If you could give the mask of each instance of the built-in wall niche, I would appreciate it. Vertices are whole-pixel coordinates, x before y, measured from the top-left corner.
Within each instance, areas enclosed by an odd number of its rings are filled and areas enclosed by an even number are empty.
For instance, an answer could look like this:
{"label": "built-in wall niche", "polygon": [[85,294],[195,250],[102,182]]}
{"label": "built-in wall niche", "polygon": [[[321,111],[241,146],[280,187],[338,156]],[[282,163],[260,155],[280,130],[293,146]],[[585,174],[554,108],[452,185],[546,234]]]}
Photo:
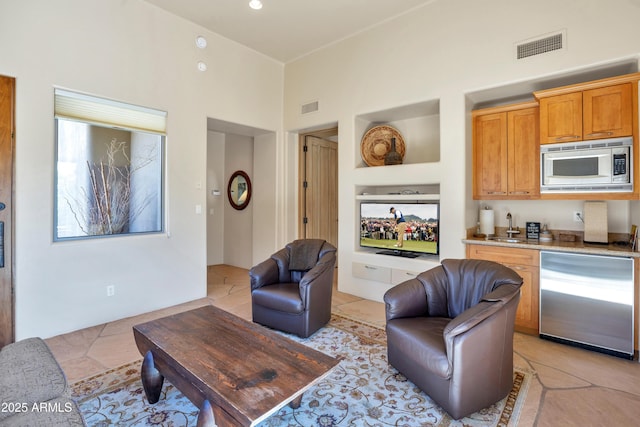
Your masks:
{"label": "built-in wall niche", "polygon": [[397,129],[402,136],[405,144],[405,152],[403,164],[412,164],[440,162],[440,117],[439,100],[432,100],[369,113],[357,115],[355,119],[355,132],[356,168],[369,167],[362,158],[361,151],[361,141],[368,130],[379,125],[387,125]]}

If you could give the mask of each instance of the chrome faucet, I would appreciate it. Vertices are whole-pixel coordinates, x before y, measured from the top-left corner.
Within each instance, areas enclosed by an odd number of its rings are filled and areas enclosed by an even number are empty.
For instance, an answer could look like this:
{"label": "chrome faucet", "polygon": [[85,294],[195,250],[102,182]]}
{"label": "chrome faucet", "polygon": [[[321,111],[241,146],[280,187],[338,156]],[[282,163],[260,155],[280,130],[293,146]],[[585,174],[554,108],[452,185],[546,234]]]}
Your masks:
{"label": "chrome faucet", "polygon": [[515,229],[515,231],[512,227],[512,216],[510,212],[508,212],[506,217],[508,221],[508,228],[506,232],[509,238],[513,238],[513,234],[518,234],[520,233],[519,229]]}

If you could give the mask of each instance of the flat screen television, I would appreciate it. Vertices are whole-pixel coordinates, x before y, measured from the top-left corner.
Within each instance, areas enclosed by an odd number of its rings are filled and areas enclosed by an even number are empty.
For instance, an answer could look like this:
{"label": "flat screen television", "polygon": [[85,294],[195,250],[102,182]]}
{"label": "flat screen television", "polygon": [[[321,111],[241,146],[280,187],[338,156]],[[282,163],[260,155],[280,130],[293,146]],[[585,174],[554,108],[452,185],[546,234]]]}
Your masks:
{"label": "flat screen television", "polygon": [[[413,258],[423,254],[437,255],[439,251],[439,203],[435,201],[420,201],[412,203],[383,202],[377,201],[362,201],[360,205],[360,247],[380,249],[377,253],[388,255],[404,256]],[[403,214],[407,225],[403,241],[402,247],[398,247],[398,238],[394,216],[390,211],[392,207]]]}

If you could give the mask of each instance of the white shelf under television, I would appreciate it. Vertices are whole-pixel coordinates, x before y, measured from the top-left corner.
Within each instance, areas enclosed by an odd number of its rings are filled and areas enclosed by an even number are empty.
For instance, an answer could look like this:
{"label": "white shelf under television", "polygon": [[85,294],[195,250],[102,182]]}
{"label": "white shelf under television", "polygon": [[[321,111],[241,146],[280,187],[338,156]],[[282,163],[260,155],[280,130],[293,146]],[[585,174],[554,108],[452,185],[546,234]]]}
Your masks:
{"label": "white shelf under television", "polygon": [[433,200],[437,201],[441,198],[439,194],[361,194],[356,196],[356,200],[387,201],[402,201]]}

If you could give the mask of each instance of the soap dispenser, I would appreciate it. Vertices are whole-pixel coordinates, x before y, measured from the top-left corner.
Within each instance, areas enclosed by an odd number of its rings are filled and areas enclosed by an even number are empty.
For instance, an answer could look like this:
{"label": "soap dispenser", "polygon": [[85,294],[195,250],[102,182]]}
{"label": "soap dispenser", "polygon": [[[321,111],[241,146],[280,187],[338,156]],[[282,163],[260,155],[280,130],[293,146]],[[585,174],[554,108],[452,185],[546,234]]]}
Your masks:
{"label": "soap dispenser", "polygon": [[547,229],[547,224],[543,224],[543,229],[540,233],[539,240],[541,242],[550,242],[553,240],[553,236],[551,232]]}

